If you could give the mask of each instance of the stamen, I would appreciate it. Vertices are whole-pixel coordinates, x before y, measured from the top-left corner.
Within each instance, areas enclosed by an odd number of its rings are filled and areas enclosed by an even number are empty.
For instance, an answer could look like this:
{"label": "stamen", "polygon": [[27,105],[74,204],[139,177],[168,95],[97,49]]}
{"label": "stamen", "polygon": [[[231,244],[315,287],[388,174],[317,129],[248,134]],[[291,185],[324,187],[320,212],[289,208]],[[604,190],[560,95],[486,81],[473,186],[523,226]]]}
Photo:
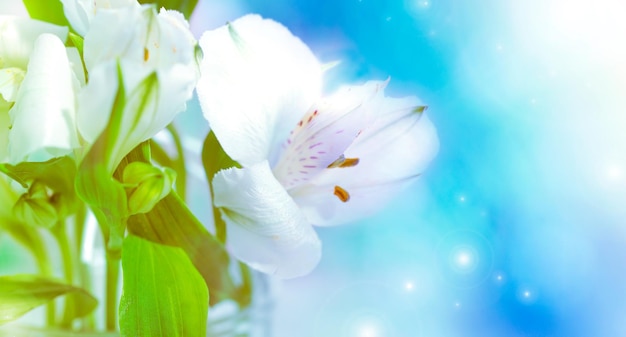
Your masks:
{"label": "stamen", "polygon": [[144,60],[145,62],[148,61],[149,57],[149,52],[148,48],[144,48]]}
{"label": "stamen", "polygon": [[428,106],[418,106],[413,109],[413,112],[417,114],[422,114],[426,109],[427,111]]}
{"label": "stamen", "polygon": [[335,186],[334,189],[334,195],[338,197],[340,201],[345,202],[349,201],[350,197],[350,195],[346,190],[339,186]]}
{"label": "stamen", "polygon": [[352,167],[356,166],[359,162],[359,158],[347,158],[343,155],[342,154],[339,158],[329,165],[328,164],[327,168],[343,168]]}

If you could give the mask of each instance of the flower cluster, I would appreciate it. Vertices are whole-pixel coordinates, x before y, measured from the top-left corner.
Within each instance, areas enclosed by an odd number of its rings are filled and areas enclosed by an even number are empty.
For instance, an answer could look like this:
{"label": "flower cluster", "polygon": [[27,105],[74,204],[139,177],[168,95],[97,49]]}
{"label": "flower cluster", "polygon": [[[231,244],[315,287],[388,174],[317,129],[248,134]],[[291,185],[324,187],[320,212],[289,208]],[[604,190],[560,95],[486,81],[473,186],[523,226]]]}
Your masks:
{"label": "flower cluster", "polygon": [[[415,97],[392,98],[383,94],[390,79],[342,87],[330,95],[323,94],[324,67],[308,47],[279,23],[251,14],[194,38],[182,13],[130,0],[61,0],[64,26],[29,18],[0,16],[0,172],[0,230],[12,235],[35,255],[40,268],[40,275],[0,276],[0,289],[15,289],[7,293],[0,290],[0,324],[60,295],[81,294],[82,300],[67,296],[63,318],[59,318],[53,306],[49,305],[48,324],[72,328],[74,318],[90,314],[96,305],[89,282],[80,265],[80,249],[88,219],[96,218],[106,249],[106,329],[116,330],[119,303],[119,327],[124,335],[176,335],[183,330],[204,332],[208,306],[229,298],[244,306],[249,302],[251,285],[236,283],[228,273],[231,255],[249,267],[284,279],[308,274],[320,261],[322,246],[313,226],[329,226],[350,222],[373,214],[420,176],[438,150],[437,132],[425,113],[426,107]],[[203,161],[211,193],[215,224],[201,224],[185,204],[185,156],[173,120],[185,107],[195,89],[211,131],[204,142]],[[64,267],[64,283],[56,280],[42,235],[47,231],[57,240]],[[171,155],[153,137],[167,128],[179,153]],[[122,299],[118,299],[117,285],[120,266],[123,271]]]}

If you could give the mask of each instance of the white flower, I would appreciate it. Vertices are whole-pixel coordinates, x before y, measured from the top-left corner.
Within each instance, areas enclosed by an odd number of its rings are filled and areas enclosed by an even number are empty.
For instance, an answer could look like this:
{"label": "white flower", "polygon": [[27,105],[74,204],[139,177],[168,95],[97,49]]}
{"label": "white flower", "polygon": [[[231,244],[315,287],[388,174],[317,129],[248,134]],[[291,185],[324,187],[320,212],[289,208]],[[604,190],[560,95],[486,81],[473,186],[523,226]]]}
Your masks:
{"label": "white flower", "polygon": [[[155,7],[150,5],[130,6],[112,10],[100,10],[91,22],[91,26],[84,39],[84,58],[89,77],[88,83],[79,96],[78,126],[80,133],[90,144],[104,131],[116,102],[116,96],[120,87],[118,71],[119,66],[123,80],[123,87],[127,100],[122,116],[121,127],[115,136],[110,170],[113,170],[124,156],[141,142],[150,138],[170,123],[179,112],[185,109],[186,100],[190,99],[199,74],[196,56],[196,41],[182,15],[178,12],[162,10],[157,14]],[[146,83],[151,83],[146,89]]]}
{"label": "white flower", "polygon": [[72,27],[79,35],[84,36],[87,32],[93,19],[100,10],[123,8],[129,6],[137,6],[138,4],[136,0],[61,0],[63,5],[64,13],[69,22]]}
{"label": "white flower", "polygon": [[329,225],[347,222],[370,214],[379,209],[405,185],[415,180],[438,151],[438,141],[434,127],[423,113],[424,108],[416,97],[388,98],[382,93],[387,82],[369,82],[361,86],[345,87],[330,97],[320,98],[322,70],[319,63],[309,49],[280,24],[251,14],[228,25],[204,34],[200,41],[205,57],[201,65],[201,77],[197,89],[204,115],[227,154],[243,166],[218,172],[213,179],[214,205],[220,209],[227,226],[229,246],[234,255],[259,270],[286,278],[306,274],[319,262],[321,245],[312,225]]}
{"label": "white flower", "polygon": [[[45,161],[54,157],[65,155],[79,146],[75,123],[76,100],[75,93],[80,87],[82,71],[78,54],[75,48],[65,48],[64,43],[68,33],[68,28],[53,25],[30,19],[4,16],[0,17],[0,162],[7,161],[14,164],[24,161]],[[81,69],[77,76],[73,69],[77,66]]]}

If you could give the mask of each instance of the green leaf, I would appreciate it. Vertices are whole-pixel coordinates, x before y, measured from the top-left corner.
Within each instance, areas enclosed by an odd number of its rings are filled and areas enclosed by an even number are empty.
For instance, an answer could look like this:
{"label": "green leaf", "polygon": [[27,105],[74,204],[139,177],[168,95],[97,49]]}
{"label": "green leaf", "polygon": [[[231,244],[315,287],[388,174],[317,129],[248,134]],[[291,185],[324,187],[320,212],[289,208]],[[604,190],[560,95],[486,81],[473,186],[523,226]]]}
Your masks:
{"label": "green leaf", "polygon": [[64,14],[63,8],[62,4],[60,0],[22,0],[31,18],[40,20],[62,26],[70,26]]}
{"label": "green leaf", "polygon": [[169,337],[184,336],[206,336],[206,323],[208,310],[209,294],[205,283],[183,250],[179,248],[158,244],[129,234],[124,241],[122,259],[124,286],[120,307],[120,327],[122,336],[165,336]]}
{"label": "green leaf", "polygon": [[211,303],[216,303],[225,298],[234,298],[236,290],[228,270],[229,262],[229,257],[223,246],[207,231],[175,193],[172,192],[162,200],[148,213],[131,216],[128,220],[128,232],[158,243],[182,248],[205,281],[211,293]]}
{"label": "green leaf", "polygon": [[66,215],[74,213],[78,207],[76,194],[74,188],[74,183],[77,169],[74,160],[67,156],[50,159],[45,162],[24,162],[17,165],[4,164],[0,164],[0,171],[19,183],[26,189],[34,182],[42,183],[48,188],[52,189],[55,195],[53,202],[54,206],[61,212],[61,215]]}
{"label": "green leaf", "polygon": [[37,180],[43,182],[49,187],[56,191],[64,193],[69,193],[73,194],[73,183],[76,172],[76,165],[73,159],[67,156],[50,159],[45,162],[23,162],[16,165],[4,164],[0,164],[0,171],[4,173],[19,183],[24,187],[28,187],[30,181]]}
{"label": "green leaf", "polygon": [[204,141],[202,152],[202,160],[207,178],[209,182],[212,181],[213,176],[219,171],[225,169],[234,167],[241,168],[242,166],[228,156],[217,139],[214,133],[211,130]]}
{"label": "green leaf", "polygon": [[147,4],[151,3],[156,4],[158,8],[165,7],[163,8],[177,10],[183,13],[185,18],[189,19],[195,8],[197,4],[198,0],[139,0],[139,3],[143,4]]}
{"label": "green leaf", "polygon": [[13,275],[9,276],[0,276],[0,325],[16,319],[33,309],[48,302],[61,295],[72,296],[72,300],[76,305],[75,317],[81,317],[90,313],[97,305],[97,300],[83,289],[62,283],[36,275]]}

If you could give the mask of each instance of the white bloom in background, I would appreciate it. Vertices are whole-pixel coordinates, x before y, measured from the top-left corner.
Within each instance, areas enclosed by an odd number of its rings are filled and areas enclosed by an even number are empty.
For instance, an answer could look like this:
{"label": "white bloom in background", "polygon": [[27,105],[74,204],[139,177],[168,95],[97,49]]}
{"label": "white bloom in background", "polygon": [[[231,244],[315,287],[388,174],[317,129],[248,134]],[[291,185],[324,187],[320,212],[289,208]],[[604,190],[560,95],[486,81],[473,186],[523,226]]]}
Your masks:
{"label": "white bloom in background", "polygon": [[385,97],[383,92],[387,82],[369,82],[359,86],[343,87],[330,97],[321,98],[322,67],[308,48],[282,25],[250,14],[226,26],[205,33],[200,41],[205,56],[201,66],[201,77],[197,89],[203,112],[224,150],[243,167],[219,171],[213,179],[214,201],[227,225],[229,247],[235,256],[259,270],[286,278],[299,276],[310,272],[320,260],[321,245],[311,225],[331,225],[347,222],[369,215],[378,210],[403,187],[417,178],[438,151],[438,140],[434,126],[423,113],[424,107],[416,97],[396,98]]}
{"label": "white bloom in background", "polygon": [[[68,31],[67,27],[62,27],[30,19],[5,16],[0,17],[0,161],[15,164],[24,161],[43,161],[67,154],[79,145],[75,122],[76,104],[75,92],[79,89],[83,75],[80,58],[75,48],[66,48],[63,41],[67,38]],[[72,69],[79,68],[78,74]]]}
{"label": "white bloom in background", "polygon": [[[121,71],[127,103],[124,109],[122,122],[115,141],[112,170],[126,154],[141,142],[150,138],[169,124],[179,112],[185,109],[186,102],[191,96],[199,75],[196,53],[196,41],[189,29],[188,24],[180,12],[163,10],[158,13],[153,5],[131,6],[110,10],[100,10],[91,22],[91,26],[84,39],[84,58],[89,77],[88,83],[79,96],[78,126],[80,133],[87,142],[93,143],[105,128],[112,112],[120,84],[118,80],[118,65]],[[141,86],[150,75],[155,80],[150,92],[145,98]]]}
{"label": "white bloom in background", "polygon": [[138,6],[137,0],[61,0],[63,5],[64,13],[69,22],[72,27],[79,35],[84,36],[89,29],[91,22],[98,12],[99,11],[105,9],[116,9],[131,6]]}

